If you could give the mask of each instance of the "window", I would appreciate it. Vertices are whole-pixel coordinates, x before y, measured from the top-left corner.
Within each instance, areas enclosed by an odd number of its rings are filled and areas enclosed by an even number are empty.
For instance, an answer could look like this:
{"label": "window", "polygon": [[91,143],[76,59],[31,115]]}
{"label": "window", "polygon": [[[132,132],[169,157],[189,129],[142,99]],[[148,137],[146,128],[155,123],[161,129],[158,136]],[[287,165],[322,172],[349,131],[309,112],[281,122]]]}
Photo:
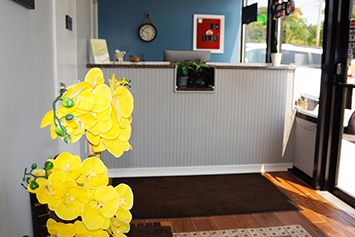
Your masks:
{"label": "window", "polygon": [[312,62],[311,67],[317,68],[321,68],[322,58],[322,54],[311,53]]}
{"label": "window", "polygon": [[318,102],[320,92],[321,76],[322,45],[323,37],[324,14],[323,14],[325,5],[323,0],[301,0],[297,2],[295,14],[283,18],[283,33],[282,56],[282,63],[296,66],[295,79],[295,98],[296,104],[300,106],[306,104],[308,105],[302,107],[299,111],[305,111],[316,116],[318,115],[318,107],[310,106],[314,101]]}
{"label": "window", "polygon": [[282,64],[286,64],[298,66],[310,66],[309,61],[309,57],[308,53],[304,52],[301,52],[284,50],[282,52]]}
{"label": "window", "polygon": [[266,52],[265,48],[261,49],[256,49],[250,50],[246,52],[246,57],[245,62],[248,63],[264,63],[265,61],[266,56]]}
{"label": "window", "polygon": [[245,30],[243,34],[245,34],[245,49],[244,47],[245,52],[245,56],[244,63],[265,63],[266,59],[266,48],[267,26],[267,16],[268,0],[247,0],[247,5],[250,5],[256,3],[258,4],[258,10],[257,21],[249,24],[245,26]]}

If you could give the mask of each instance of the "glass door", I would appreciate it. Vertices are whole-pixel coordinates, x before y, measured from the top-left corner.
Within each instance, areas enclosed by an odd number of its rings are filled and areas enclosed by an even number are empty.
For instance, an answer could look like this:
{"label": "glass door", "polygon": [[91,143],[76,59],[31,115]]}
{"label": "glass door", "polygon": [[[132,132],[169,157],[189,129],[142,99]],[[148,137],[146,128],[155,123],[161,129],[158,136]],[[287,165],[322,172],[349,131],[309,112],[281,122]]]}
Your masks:
{"label": "glass door", "polygon": [[355,82],[355,16],[354,5],[349,9],[352,9],[349,32],[348,56],[347,71],[346,69],[347,77],[344,83],[339,83],[338,86],[343,88],[342,101],[341,107],[343,116],[342,117],[339,132],[340,130],[340,135],[337,162],[337,169],[335,173],[335,182],[333,192],[335,194],[354,206],[355,204],[355,183],[354,185],[355,177],[355,105],[355,98],[354,94]]}
{"label": "glass door", "polygon": [[[354,78],[351,73],[352,69],[349,69],[349,75],[347,84],[349,84],[345,90],[345,104],[346,106],[344,112],[342,128],[341,145],[340,149],[339,162],[338,166],[337,175],[334,192],[339,195],[349,198],[354,199],[355,197],[355,136],[355,96],[353,96],[354,90]],[[354,68],[355,65],[351,65],[350,67]]]}
{"label": "glass door", "polygon": [[328,190],[351,205],[355,207],[355,184],[354,186],[355,175],[355,101],[352,95],[353,89],[355,88],[354,79],[352,73],[355,68],[353,62],[355,39],[355,20],[351,20],[353,7],[352,0],[334,1],[326,0],[327,4],[325,12],[326,20],[326,24],[324,36],[324,50],[322,64],[322,80],[320,104],[320,119],[318,122],[316,155],[315,162],[315,171],[313,176],[314,186],[323,190]]}

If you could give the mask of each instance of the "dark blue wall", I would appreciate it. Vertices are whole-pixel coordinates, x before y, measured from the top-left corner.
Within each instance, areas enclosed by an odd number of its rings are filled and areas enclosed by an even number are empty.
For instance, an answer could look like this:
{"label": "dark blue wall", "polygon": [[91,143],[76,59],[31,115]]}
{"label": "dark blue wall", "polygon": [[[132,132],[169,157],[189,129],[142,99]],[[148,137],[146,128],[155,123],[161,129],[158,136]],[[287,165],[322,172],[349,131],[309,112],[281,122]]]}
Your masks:
{"label": "dark blue wall", "polygon": [[[124,50],[128,53],[124,60],[129,60],[128,55],[140,55],[142,52],[146,61],[163,61],[163,49],[173,49],[192,50],[193,20],[193,14],[208,14],[225,15],[225,37],[224,54],[212,54],[211,61],[218,62],[236,62],[239,60],[240,36],[240,20],[241,0],[98,0],[98,5],[99,37],[107,40],[109,52],[112,61],[115,49]],[[146,12],[150,12],[152,19],[157,27],[158,33],[157,37],[153,42],[147,43],[141,41],[138,35],[138,29],[143,19]]]}

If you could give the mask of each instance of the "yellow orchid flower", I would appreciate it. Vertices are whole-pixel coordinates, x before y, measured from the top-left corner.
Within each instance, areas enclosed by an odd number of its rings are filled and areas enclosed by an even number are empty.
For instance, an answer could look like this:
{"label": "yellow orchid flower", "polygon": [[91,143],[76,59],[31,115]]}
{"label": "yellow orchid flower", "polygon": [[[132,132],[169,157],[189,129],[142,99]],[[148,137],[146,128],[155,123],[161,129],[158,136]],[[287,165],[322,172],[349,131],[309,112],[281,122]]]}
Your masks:
{"label": "yellow orchid flower", "polygon": [[90,199],[88,203],[84,205],[82,215],[82,219],[86,227],[90,230],[96,230],[100,228],[104,229],[108,228],[110,224],[110,220],[115,214],[119,206],[119,198],[117,193],[112,186],[107,186],[94,191],[92,191]]}
{"label": "yellow orchid flower", "polygon": [[116,191],[119,196],[119,200],[120,204],[119,206],[127,210],[129,210],[133,207],[133,203],[134,199],[132,189],[126,184],[122,183],[115,187],[115,189]]}
{"label": "yellow orchid flower", "polygon": [[63,97],[68,97],[72,99],[74,99],[76,98],[83,93],[83,92],[92,90],[94,86],[90,83],[85,81],[77,84],[74,84],[68,87],[66,92],[63,95]]}
{"label": "yellow orchid flower", "polygon": [[70,224],[58,223],[54,220],[52,219],[48,219],[47,224],[46,224],[48,232],[50,235],[50,237],[73,237],[75,234],[75,228],[74,224]]}
{"label": "yellow orchid flower", "polygon": [[125,209],[121,207],[120,206],[115,215],[120,221],[127,223],[130,223],[132,219],[132,215],[130,211]]}
{"label": "yellow orchid flower", "polygon": [[111,90],[108,86],[104,84],[104,80],[102,71],[98,68],[93,68],[86,74],[85,81],[86,83],[90,83],[92,86],[91,93],[93,94],[94,104],[92,110],[95,113],[99,113],[104,111],[110,106],[112,98]]}
{"label": "yellow orchid flower", "polygon": [[[50,127],[51,137],[53,140],[57,138],[58,136],[58,135],[55,130],[56,128],[55,124],[54,123],[53,118],[54,114],[52,109],[51,111],[47,112],[43,118],[41,122],[41,123],[40,127],[43,128],[49,125],[51,125]],[[64,116],[64,114],[59,112],[58,115],[60,117]]]}
{"label": "yellow orchid flower", "polygon": [[121,118],[120,124],[117,120],[115,111],[112,111],[111,116],[112,125],[112,129],[106,132],[103,132],[97,135],[94,134],[89,131],[86,134],[89,141],[93,146],[94,152],[101,152],[107,149],[108,151],[116,157],[120,157],[124,152],[130,150],[132,148],[128,141],[131,134],[131,128],[130,124],[129,119]]}
{"label": "yellow orchid flower", "polygon": [[[54,159],[49,159],[44,165],[44,169],[37,169],[37,164],[33,163],[29,172],[25,168],[23,180],[27,182],[29,192],[36,194],[38,201],[42,204],[47,204],[49,209],[55,212],[57,216],[63,220],[72,220],[81,217],[81,221],[77,221],[73,224],[58,223],[52,219],[47,220],[47,226],[50,236],[63,237],[86,237],[90,236],[105,237],[113,236],[120,237],[125,237],[130,228],[129,223],[132,219],[131,209],[133,205],[133,194],[131,188],[125,184],[121,184],[116,187],[108,186],[107,168],[101,160],[96,157],[90,157],[82,162],[80,157],[66,152],[59,155]],[[132,115],[134,104],[133,96],[125,86],[130,83],[123,77],[121,81],[116,80],[114,73],[107,87],[101,69],[93,68],[87,74],[84,81],[70,86],[66,89],[61,91],[52,104],[53,110],[46,113],[41,122],[41,128],[49,126],[52,140],[59,137],[67,143],[78,141],[84,134],[93,146],[94,153],[107,150],[116,157],[120,157],[126,151],[132,149],[130,144]],[[56,102],[60,102],[58,108]]]}
{"label": "yellow orchid flower", "polygon": [[133,206],[133,193],[131,189],[128,185],[122,183],[115,187],[115,191],[116,191],[119,197],[119,207],[116,213],[116,217],[120,220],[124,222],[128,223],[132,220],[132,216],[130,212],[129,211]]}
{"label": "yellow orchid flower", "polygon": [[67,178],[76,179],[78,178],[81,173],[81,158],[78,156],[74,156],[70,153],[69,152],[65,152],[60,154],[57,158],[53,160],[53,159],[50,160],[53,164],[52,172],[61,172],[65,173]]}
{"label": "yellow orchid flower", "polygon": [[71,220],[75,219],[81,215],[82,213],[83,205],[87,203],[88,203],[90,196],[90,191],[87,189],[82,187],[74,186],[69,186],[71,187],[67,187],[67,191],[65,195],[62,199],[59,205],[55,208],[55,212],[58,217],[64,220]]}
{"label": "yellow orchid flower", "polygon": [[97,189],[106,186],[108,183],[107,168],[101,160],[96,157],[90,157],[83,161],[82,166],[81,174],[80,175],[76,181],[77,183],[82,184],[86,187],[92,189]]}
{"label": "yellow orchid flower", "polygon": [[[74,143],[80,139],[85,133],[85,130],[91,128],[96,125],[98,121],[94,116],[92,113],[83,111],[75,110],[77,111],[73,111],[71,115],[74,115],[73,119],[69,120],[62,120],[61,123],[66,129],[68,134],[71,136],[68,140],[69,142]],[[64,139],[64,137],[61,138]]]}
{"label": "yellow orchid flower", "polygon": [[[41,177],[45,176],[45,170],[43,169],[36,169],[32,171],[32,174],[35,176],[43,176]],[[32,189],[30,185],[29,184],[27,188],[29,192],[33,193],[37,193],[39,189],[38,188]],[[30,178],[28,183],[29,183],[34,180],[34,177],[32,177]],[[38,178],[37,180],[37,184],[41,179],[45,180],[47,179],[42,178]]]}
{"label": "yellow orchid flower", "polygon": [[90,128],[88,128],[88,132],[89,132],[94,135],[100,135],[101,133],[105,133],[111,130],[113,126],[113,123],[111,119],[112,109],[112,108],[110,105],[106,110],[100,113],[94,114],[96,119],[97,119],[97,123],[95,125]]}
{"label": "yellow orchid flower", "polygon": [[105,231],[101,229],[95,230],[91,230],[87,229],[84,223],[80,221],[77,221],[73,224],[77,227],[75,228],[76,232],[75,237],[89,237],[87,236],[96,237],[109,237],[108,233]]}
{"label": "yellow orchid flower", "polygon": [[132,149],[129,140],[131,136],[131,117],[134,105],[133,97],[129,90],[124,86],[130,84],[124,77],[120,82],[116,79],[114,74],[109,82],[110,86],[105,85],[102,71],[98,68],[93,68],[86,74],[85,81],[68,87],[66,92],[61,92],[60,96],[55,99],[53,105],[54,109],[56,102],[62,101],[62,105],[60,105],[57,111],[49,111],[42,120],[41,127],[45,127],[51,124],[51,137],[54,139],[60,136],[66,143],[70,142],[73,143],[77,141],[86,133],[87,138],[92,145],[94,152],[101,152],[107,149],[112,154],[118,158],[126,151]]}
{"label": "yellow orchid flower", "polygon": [[113,93],[113,97],[118,99],[119,103],[119,108],[115,107],[116,111],[115,110],[116,114],[118,110],[118,108],[121,113],[121,116],[125,118],[129,118],[131,115],[133,111],[134,101],[133,102],[133,97],[129,90],[125,87],[123,86],[119,86]]}
{"label": "yellow orchid flower", "polygon": [[133,96],[129,91],[124,85],[128,84],[127,80],[124,77],[121,82],[116,80],[114,73],[111,81],[109,78],[110,87],[112,94],[112,104],[111,102],[112,109],[110,119],[106,123],[111,123],[112,125],[109,130],[103,129],[103,123],[101,123],[101,128],[98,123],[96,127],[91,128],[87,133],[87,137],[89,141],[93,146],[94,152],[101,152],[107,149],[113,155],[118,158],[126,151],[130,150],[132,148],[128,141],[129,141],[131,134],[131,125],[130,125],[132,110],[133,112]]}
{"label": "yellow orchid flower", "polygon": [[108,230],[110,234],[114,237],[125,237],[127,236],[123,233],[128,233],[130,229],[130,225],[127,223],[122,221],[115,217],[111,218],[111,224],[109,230]]}
{"label": "yellow orchid flower", "polygon": [[[84,106],[90,103],[79,99],[83,97],[79,94],[74,98],[73,102],[73,106],[67,107],[61,105],[57,111],[48,111],[42,120],[41,124],[41,128],[51,125],[51,138],[54,139],[58,137],[58,135],[67,142],[75,142],[81,138],[81,136],[85,134],[85,129],[90,128],[95,125],[97,121],[92,114],[87,111],[81,110],[79,108],[85,109]],[[84,96],[90,92],[86,90],[83,91]],[[56,99],[54,103],[59,100],[62,96]],[[81,103],[75,102],[80,100]],[[64,97],[67,98],[72,98],[68,97]]]}
{"label": "yellow orchid flower", "polygon": [[121,86],[129,85],[129,80],[128,82],[124,76],[121,80],[122,81],[118,81],[115,77],[115,73],[113,73],[112,78],[113,79],[108,79],[111,90],[113,91],[117,88]]}
{"label": "yellow orchid flower", "polygon": [[75,180],[70,178],[66,178],[65,183],[67,187],[67,188],[73,186],[78,186],[78,185]]}
{"label": "yellow orchid flower", "polygon": [[[102,138],[102,141],[105,146],[109,152],[115,156],[116,158],[121,157],[124,152],[132,149],[132,147],[129,143],[127,140],[127,142],[123,142],[118,139],[109,140]],[[95,151],[95,146],[94,149]]]}
{"label": "yellow orchid flower", "polygon": [[78,111],[82,111],[83,113],[89,111],[91,111],[94,106],[94,96],[90,91],[86,91],[86,90],[74,99],[74,103],[78,105],[77,106]]}
{"label": "yellow orchid flower", "polygon": [[94,106],[92,110],[95,113],[103,112],[104,111],[110,106],[112,99],[112,94],[110,89],[107,85],[103,84],[102,85],[96,86],[92,91],[92,92],[94,95]]}
{"label": "yellow orchid flower", "polygon": [[[66,142],[75,142],[81,138],[81,136],[85,134],[85,130],[93,126],[98,122],[93,117],[93,112],[101,112],[100,109],[105,110],[111,102],[110,88],[103,84],[103,78],[95,82],[99,82],[98,85],[85,81],[68,87],[66,91],[61,93],[59,97],[57,97],[53,104],[54,108],[57,101],[62,101],[62,105],[60,105],[57,111],[48,112],[42,121],[41,126],[42,128],[51,124],[51,136],[54,140],[59,134]],[[81,115],[90,113],[91,117]],[[64,103],[66,99],[71,101],[68,103]]]}
{"label": "yellow orchid flower", "polygon": [[91,84],[94,88],[99,85],[102,85],[104,83],[104,79],[102,70],[98,68],[93,68],[89,70],[89,71],[86,75],[84,81]]}
{"label": "yellow orchid flower", "polygon": [[44,204],[48,204],[49,208],[51,209],[56,206],[60,204],[60,201],[64,196],[67,190],[67,188],[64,182],[66,177],[64,173],[62,172],[54,172],[46,179],[41,178],[37,179],[37,182],[39,186],[35,191],[39,203]]}

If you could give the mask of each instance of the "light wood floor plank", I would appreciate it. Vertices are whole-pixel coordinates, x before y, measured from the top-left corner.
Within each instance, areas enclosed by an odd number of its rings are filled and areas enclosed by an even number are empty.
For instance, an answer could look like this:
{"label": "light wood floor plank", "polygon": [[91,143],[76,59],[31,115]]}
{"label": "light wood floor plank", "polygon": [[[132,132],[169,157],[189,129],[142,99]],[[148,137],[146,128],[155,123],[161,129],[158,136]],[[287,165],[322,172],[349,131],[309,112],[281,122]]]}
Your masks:
{"label": "light wood floor plank", "polygon": [[321,222],[323,223],[313,223],[309,225],[310,227],[311,228],[316,232],[318,236],[325,237],[350,237],[348,236],[344,236],[341,234],[335,229],[327,223],[325,222]]}
{"label": "light wood floor plank", "polygon": [[355,236],[355,229],[353,225],[344,218],[342,216],[331,214],[333,215],[326,216],[322,216],[323,219],[333,227],[340,233],[344,236]]}
{"label": "light wood floor plank", "polygon": [[276,217],[274,213],[261,213],[259,214],[254,214],[254,215],[262,225],[266,227],[273,226],[279,226],[284,224]]}
{"label": "light wood floor plank", "polygon": [[308,206],[298,199],[297,199],[293,201],[294,205],[297,205],[300,209],[300,211],[298,211],[299,214],[303,216],[311,222],[321,222],[325,221],[319,216],[319,214],[314,211],[308,207]]}
{"label": "light wood floor plank", "polygon": [[229,229],[234,229],[241,228],[241,227],[237,221],[232,215],[227,215],[229,216],[214,216],[213,218],[215,221],[220,230]]}
{"label": "light wood floor plank", "polygon": [[[304,216],[298,212],[293,211],[291,212],[279,212],[275,213],[275,216],[285,225],[299,224],[303,226],[305,224],[312,223],[311,221]],[[324,223],[324,220],[323,221]]]}
{"label": "light wood floor plank", "polygon": [[174,233],[185,232],[192,232],[196,231],[196,229],[191,219],[192,218],[170,218],[170,219]]}
{"label": "light wood floor plank", "polygon": [[207,217],[209,218],[192,218],[192,222],[193,222],[198,232],[199,231],[204,231],[217,230],[219,229],[216,223],[212,217]]}
{"label": "light wood floor plank", "polygon": [[239,214],[241,215],[236,215],[234,216],[241,227],[242,228],[249,228],[264,227],[254,215],[255,214]]}

